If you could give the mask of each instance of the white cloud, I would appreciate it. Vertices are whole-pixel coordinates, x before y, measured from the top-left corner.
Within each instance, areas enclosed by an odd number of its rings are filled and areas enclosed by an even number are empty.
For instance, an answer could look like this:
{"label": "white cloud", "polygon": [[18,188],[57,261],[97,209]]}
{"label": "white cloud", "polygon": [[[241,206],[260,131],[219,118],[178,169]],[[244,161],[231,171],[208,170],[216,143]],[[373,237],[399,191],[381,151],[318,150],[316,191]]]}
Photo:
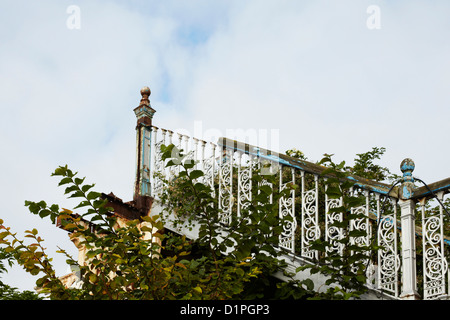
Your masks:
{"label": "white cloud", "polygon": [[[1,166],[3,170],[0,192],[4,204],[3,219],[19,231],[37,226],[54,252],[54,243],[73,249],[65,234],[28,213],[23,205],[24,200],[45,200],[49,203],[67,203],[50,174],[57,166],[66,164],[97,185],[99,191],[113,192],[126,200],[131,199],[134,173],[135,142],[133,109],[140,100],[139,89],[146,84],[152,88],[151,102],[156,111],[154,125],[173,129],[184,128],[193,133],[195,120],[201,120],[204,129],[237,130],[280,129],[280,151],[293,147],[302,150],[311,160],[319,160],[323,153],[335,153],[339,160],[351,160],[355,154],[370,150],[372,146],[384,146],[388,150],[383,163],[396,173],[404,156],[415,159],[417,175],[428,182],[447,177],[441,161],[449,156],[443,144],[449,136],[447,128],[450,77],[448,4],[443,1],[428,3],[413,1],[364,1],[357,4],[353,1],[197,1],[147,1],[107,2],[77,1],[81,16],[81,29],[69,30],[66,26],[66,8],[73,2],[29,1],[2,3],[0,7],[0,106],[2,114],[0,118]],[[381,30],[370,30],[366,28],[367,6],[377,4],[381,11]],[[67,270],[62,259],[58,263],[63,273]],[[27,279],[23,286],[32,287]]]}
{"label": "white cloud", "polygon": [[[281,144],[286,148],[296,146],[317,161],[324,152],[336,153],[338,157],[351,160],[355,153],[369,150],[374,144],[387,147],[392,159],[388,163],[394,172],[405,155],[416,157],[421,170],[436,179],[438,172],[432,173],[418,153],[416,141],[423,134],[412,134],[407,131],[422,132],[420,125],[421,119],[436,119],[445,107],[448,97],[440,80],[448,81],[448,72],[442,71],[441,64],[447,64],[448,45],[442,44],[442,35],[448,24],[442,11],[416,3],[398,8],[381,2],[382,29],[373,31],[366,28],[366,4],[355,5],[350,2],[308,4],[294,3],[261,6],[259,2],[246,2],[246,7],[233,17],[229,28],[214,35],[207,47],[205,56],[190,88],[189,109],[196,108],[197,117],[208,123],[215,123],[214,119],[220,114],[219,126],[280,128]],[[437,127],[441,136],[447,135],[444,127]],[[405,132],[410,138],[405,140]]]}

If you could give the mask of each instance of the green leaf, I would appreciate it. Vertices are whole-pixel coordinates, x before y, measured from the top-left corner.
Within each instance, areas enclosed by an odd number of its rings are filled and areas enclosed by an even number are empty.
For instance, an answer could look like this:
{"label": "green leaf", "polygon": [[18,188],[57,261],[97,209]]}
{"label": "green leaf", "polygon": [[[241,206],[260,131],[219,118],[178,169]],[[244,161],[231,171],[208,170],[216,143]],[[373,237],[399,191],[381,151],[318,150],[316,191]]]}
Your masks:
{"label": "green leaf", "polygon": [[65,184],[72,183],[72,181],[73,183],[72,178],[68,177],[63,178],[59,183],[58,186],[64,185]]}
{"label": "green leaf", "polygon": [[47,216],[51,214],[51,211],[46,209],[43,209],[45,210],[41,210],[39,213],[39,216],[42,218]]}
{"label": "green leaf", "polygon": [[327,196],[332,199],[338,199],[342,196],[342,192],[339,187],[329,186],[328,187],[326,191]]}
{"label": "green leaf", "polygon": [[65,189],[65,194],[67,194],[71,192],[79,190],[77,189],[79,188],[75,185],[72,185],[68,187]]}
{"label": "green leaf", "polygon": [[74,192],[69,196],[69,198],[84,197],[84,194],[79,190],[78,190]]}
{"label": "green leaf", "polygon": [[55,176],[60,175],[65,176],[67,172],[67,165],[64,167],[61,166],[56,169],[55,170],[53,174],[52,172],[52,176]]}
{"label": "green leaf", "polygon": [[76,185],[80,185],[84,182],[85,178],[75,178],[75,179],[74,181]]}
{"label": "green leaf", "polygon": [[42,208],[46,208],[47,206],[46,202],[42,200],[43,201],[41,201],[36,204]]}
{"label": "green leaf", "polygon": [[10,233],[7,231],[3,232],[1,232],[0,235],[0,239],[2,239],[9,235]]}
{"label": "green leaf", "polygon": [[199,170],[194,170],[189,173],[189,177],[193,180],[203,176],[204,175],[203,171]]}
{"label": "green leaf", "polygon": [[195,162],[193,161],[188,160],[186,161],[185,161],[184,165],[185,169],[191,169],[195,166]]}
{"label": "green leaf", "polygon": [[311,290],[310,291],[314,289],[314,282],[310,279],[304,279],[302,283],[306,286],[307,290]]}
{"label": "green leaf", "polygon": [[166,168],[167,167],[178,165],[181,163],[178,161],[169,160],[166,164]]}
{"label": "green leaf", "polygon": [[146,280],[142,280],[140,284],[140,288],[143,290],[148,290],[149,288],[145,281]]}
{"label": "green leaf", "polygon": [[92,191],[93,192],[89,192],[87,196],[88,201],[89,200],[98,199],[101,195],[101,193]]}
{"label": "green leaf", "polygon": [[63,226],[63,227],[65,230],[69,230],[69,231],[77,228],[77,226],[76,225],[72,223],[68,223],[68,224]]}
{"label": "green leaf", "polygon": [[95,274],[91,273],[89,276],[89,280],[93,283],[95,283],[97,280],[97,276]]}
{"label": "green leaf", "polygon": [[90,205],[89,201],[84,201],[80,202],[76,207],[75,205],[74,209],[80,208],[85,206],[89,206]]}
{"label": "green leaf", "polygon": [[85,192],[85,193],[93,187],[96,185],[94,184],[90,184],[92,185],[83,185],[81,188],[82,191]]}
{"label": "green leaf", "polygon": [[202,290],[201,287],[197,286],[194,288],[193,289],[193,290],[200,294],[202,294]]}
{"label": "green leaf", "polygon": [[271,187],[267,185],[261,185],[259,189],[267,195],[271,195],[273,191]]}
{"label": "green leaf", "polygon": [[365,283],[366,281],[366,276],[362,275],[357,275],[356,278],[360,283]]}

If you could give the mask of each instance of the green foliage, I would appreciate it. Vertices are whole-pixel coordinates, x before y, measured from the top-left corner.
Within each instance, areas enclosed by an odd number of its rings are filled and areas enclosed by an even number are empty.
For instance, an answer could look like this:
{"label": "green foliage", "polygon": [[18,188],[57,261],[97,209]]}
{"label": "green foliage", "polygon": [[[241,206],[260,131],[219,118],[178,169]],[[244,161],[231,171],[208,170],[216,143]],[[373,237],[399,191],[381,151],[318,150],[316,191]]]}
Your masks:
{"label": "green foliage", "polygon": [[[5,273],[7,270],[5,263],[7,263],[10,267],[12,266],[14,261],[13,256],[11,252],[6,252],[5,249],[0,247],[0,274],[3,273]],[[2,284],[1,280],[0,283],[1,284]]]}
{"label": "green foliage", "polygon": [[[218,227],[223,227],[215,201],[207,187],[196,181],[204,175],[201,171],[193,170],[193,164],[187,161],[176,164],[176,159],[169,159],[168,165],[180,165],[179,186],[187,199],[193,199],[193,204],[183,201],[197,215],[200,226],[199,239],[192,241],[170,232],[164,232],[162,223],[158,216],[144,217],[139,220],[127,221],[125,225],[119,223],[111,208],[106,207],[107,201],[100,198],[101,194],[90,190],[95,186],[87,184],[66,166],[57,168],[52,175],[61,178],[59,185],[65,187],[65,193],[71,198],[79,198],[80,202],[72,211],[55,205],[49,205],[44,201],[37,202],[29,201],[24,202],[32,213],[48,220],[69,232],[72,239],[77,239],[79,248],[85,248],[87,263],[81,265],[61,248],[59,252],[66,255],[68,264],[79,270],[81,284],[79,289],[67,289],[55,273],[50,258],[45,251],[43,240],[36,229],[25,231],[25,237],[33,243],[27,244],[0,221],[0,243],[27,272],[38,277],[36,284],[41,294],[45,294],[51,299],[239,299],[251,299],[267,297],[268,288],[274,288],[277,293],[271,295],[281,297],[304,296],[303,283],[276,285],[271,275],[282,267],[283,263],[275,258],[278,253],[273,246],[281,229],[274,224],[278,214],[277,207],[268,201],[270,196],[280,197],[269,188],[263,187],[255,191],[254,201],[241,220],[232,221],[229,225],[225,237]],[[305,288],[311,287],[307,280]],[[259,180],[259,176],[255,174],[254,179]],[[286,294],[287,287],[291,293]]]}
{"label": "green foliage", "polygon": [[286,155],[288,155],[288,156],[302,160],[307,160],[307,158],[302,151],[298,150],[294,148],[286,151]]}
{"label": "green foliage", "polygon": [[[268,175],[262,176],[257,168],[253,171],[252,182],[252,200],[246,207],[241,210],[239,218],[233,218],[227,223],[223,223],[223,212],[219,206],[211,188],[199,181],[204,175],[203,171],[195,170],[195,162],[188,159],[173,145],[166,146],[162,145],[161,149],[163,153],[162,158],[167,161],[167,167],[179,166],[179,173],[175,180],[165,182],[166,186],[162,199],[167,215],[175,211],[176,219],[175,224],[195,221],[199,225],[198,238],[195,243],[202,258],[210,262],[204,269],[212,280],[201,286],[202,290],[207,291],[213,286],[216,298],[250,299],[267,297],[267,288],[271,286],[272,274],[283,269],[285,263],[276,258],[281,254],[276,249],[279,237],[282,231],[282,225],[279,220],[279,214],[278,201],[280,197],[290,195],[292,185],[281,192],[277,192],[268,186],[262,184],[263,180],[269,183],[276,183],[276,176]],[[310,282],[304,283],[299,281],[276,286],[271,294],[278,297],[291,297],[295,291],[295,296],[299,298],[309,294]],[[281,293],[288,288],[292,294]]]}
{"label": "green foliage", "polygon": [[1,285],[0,286],[0,300],[42,300],[43,298],[36,293],[28,290],[22,291],[14,287],[12,287],[8,285],[3,284]]}
{"label": "green foliage", "polygon": [[374,163],[374,161],[381,158],[381,157],[387,150],[383,147],[373,147],[371,151],[365,152],[366,153],[357,154],[352,167],[345,167],[349,172],[357,176],[372,180],[381,182],[386,180],[391,182],[397,180],[399,176],[391,173],[387,167],[383,167]]}
{"label": "green foliage", "polygon": [[[310,269],[311,273],[321,273],[328,276],[326,293],[314,293],[314,284],[310,278],[302,281],[294,279],[295,274],[284,274],[289,281],[277,281],[272,275],[285,269],[287,263],[277,258],[284,251],[277,249],[283,223],[279,217],[278,199],[283,196],[288,196],[298,186],[290,184],[279,193],[279,188],[271,188],[266,184],[279,185],[277,175],[261,175],[256,167],[252,172],[252,200],[240,212],[240,218],[232,218],[225,224],[223,220],[224,214],[212,189],[202,182],[205,173],[195,169],[195,164],[173,145],[161,147],[167,166],[179,172],[175,179],[165,181],[164,192],[161,197],[166,210],[161,217],[151,216],[127,222],[120,221],[98,192],[92,191],[94,184],[87,184],[66,166],[57,168],[52,175],[60,178],[59,186],[65,187],[64,193],[70,198],[77,198],[81,201],[72,210],[61,208],[57,204],[49,205],[44,201],[25,201],[31,213],[50,221],[69,232],[72,239],[76,239],[79,247],[86,250],[86,264],[80,264],[62,249],[58,251],[67,257],[67,263],[79,270],[81,281],[78,289],[67,289],[55,274],[50,258],[45,251],[43,242],[36,229],[26,231],[25,236],[32,244],[27,244],[0,221],[0,244],[8,256],[7,261],[15,261],[31,274],[39,277],[36,283],[42,293],[53,299],[253,299],[261,298],[292,299],[344,299],[357,298],[366,291],[366,267],[371,255],[377,248],[370,244],[360,244],[354,239],[361,239],[367,236],[364,230],[355,229],[351,231],[350,224],[366,218],[352,209],[363,205],[362,198],[348,191],[354,184],[346,178],[348,172],[367,178],[385,179],[390,177],[387,169],[373,164],[384,152],[384,148],[376,148],[365,154],[358,154],[354,168],[346,167],[344,162],[336,165],[328,155],[318,164],[328,167],[323,173],[330,176],[319,188],[331,199],[342,199],[341,206],[331,209],[331,213],[341,214],[343,219],[333,222],[332,226],[345,231],[345,236],[338,240],[330,241],[318,240],[310,247],[322,253],[317,264],[306,265],[296,271]],[[163,229],[168,213],[175,213],[175,224],[187,223],[192,227],[198,228],[198,239],[191,240]],[[306,159],[302,153],[293,149],[290,155],[301,159]],[[330,250],[337,242],[342,247],[341,253]],[[306,184],[315,183],[306,179]],[[288,215],[285,219],[293,219]]]}
{"label": "green foliage", "polygon": [[[43,298],[34,292],[26,290],[25,291],[21,291],[17,288],[8,285],[4,283],[0,279],[0,300],[39,300]],[[5,264],[6,262],[10,267],[13,265],[14,259],[12,252],[6,252],[5,248],[0,248],[0,274],[8,272]]]}
{"label": "green foliage", "polygon": [[60,185],[66,185],[65,194],[72,198],[81,198],[80,202],[74,209],[83,210],[78,215],[65,208],[60,210],[58,205],[49,206],[43,201],[38,202],[26,201],[25,205],[29,208],[30,212],[43,218],[48,217],[51,221],[69,232],[72,239],[78,239],[78,245],[86,250],[87,264],[80,265],[61,248],[59,252],[66,255],[68,264],[77,268],[80,272],[82,283],[81,289],[67,289],[55,274],[50,258],[46,254],[37,230],[26,231],[25,238],[31,239],[33,243],[27,244],[13,233],[0,220],[0,227],[3,231],[0,235],[0,243],[6,247],[5,251],[12,253],[16,261],[29,273],[41,277],[35,282],[41,293],[48,295],[50,299],[171,299],[182,298],[185,294],[197,295],[195,288],[181,288],[181,284],[187,277],[188,266],[179,261],[179,257],[186,255],[187,242],[178,245],[171,256],[162,258],[160,254],[163,235],[157,232],[163,228],[157,217],[143,217],[142,220],[128,221],[125,226],[120,226],[111,209],[106,207],[107,200],[101,199],[100,194],[91,190],[94,185],[84,184],[84,179],[79,178],[67,166],[57,168],[52,175],[61,177]]}

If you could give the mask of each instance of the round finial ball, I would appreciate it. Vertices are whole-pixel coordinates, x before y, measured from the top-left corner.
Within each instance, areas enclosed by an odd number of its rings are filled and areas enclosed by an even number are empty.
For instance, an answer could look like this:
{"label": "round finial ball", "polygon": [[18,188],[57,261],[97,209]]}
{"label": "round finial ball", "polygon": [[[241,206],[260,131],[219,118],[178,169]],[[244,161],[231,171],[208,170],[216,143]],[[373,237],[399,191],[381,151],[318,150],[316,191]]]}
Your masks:
{"label": "round finial ball", "polygon": [[408,158],[405,158],[401,163],[400,168],[403,173],[410,172],[414,171],[415,167],[415,164],[412,159]]}
{"label": "round finial ball", "polygon": [[145,95],[150,96],[151,92],[150,88],[146,86],[144,87],[140,90],[141,95],[143,96]]}

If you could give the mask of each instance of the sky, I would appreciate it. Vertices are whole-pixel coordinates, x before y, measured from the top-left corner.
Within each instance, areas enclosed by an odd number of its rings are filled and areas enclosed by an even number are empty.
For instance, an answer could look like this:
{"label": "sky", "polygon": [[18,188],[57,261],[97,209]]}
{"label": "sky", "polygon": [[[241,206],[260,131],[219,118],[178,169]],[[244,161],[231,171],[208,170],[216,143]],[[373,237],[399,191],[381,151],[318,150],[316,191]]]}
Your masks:
{"label": "sky", "polygon": [[[112,192],[125,201],[132,200],[135,165],[135,116],[132,110],[139,104],[141,87],[151,87],[150,105],[157,111],[152,121],[156,126],[192,134],[200,138],[212,137],[211,132],[245,141],[251,133],[258,132],[256,143],[281,152],[293,148],[300,150],[313,162],[320,160],[324,153],[333,154],[336,161],[351,163],[356,154],[366,152],[375,147],[386,147],[386,153],[378,163],[400,175],[399,165],[404,158],[412,158],[416,165],[414,175],[429,183],[450,177],[447,167],[450,151],[447,147],[450,93],[450,1],[380,0],[339,1],[249,0],[166,0],[162,1],[0,0],[0,166],[2,173],[0,181],[1,218],[20,237],[25,230],[37,228],[60,276],[68,273],[65,257],[55,252],[60,246],[76,257],[77,251],[65,232],[28,212],[23,202],[44,200],[70,209],[77,203],[66,198],[57,178],[49,176],[57,167],[66,164],[100,192]],[[36,279],[15,266],[3,277],[3,281],[22,290],[32,290]]]}

